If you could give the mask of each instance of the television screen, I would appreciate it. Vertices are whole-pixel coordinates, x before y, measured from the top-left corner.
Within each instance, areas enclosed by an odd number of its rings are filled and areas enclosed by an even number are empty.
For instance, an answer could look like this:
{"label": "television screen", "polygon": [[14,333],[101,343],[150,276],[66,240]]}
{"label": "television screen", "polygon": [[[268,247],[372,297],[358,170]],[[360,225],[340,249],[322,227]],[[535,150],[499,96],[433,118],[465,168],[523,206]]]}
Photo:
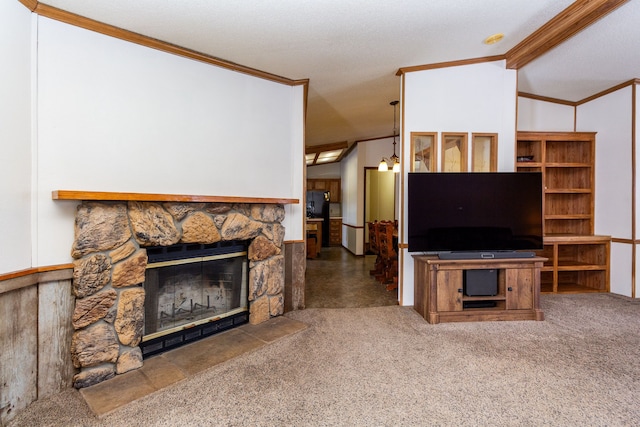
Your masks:
{"label": "television screen", "polygon": [[518,172],[464,173],[408,173],[408,252],[493,251],[537,250],[543,248],[542,211],[542,175],[538,172]]}

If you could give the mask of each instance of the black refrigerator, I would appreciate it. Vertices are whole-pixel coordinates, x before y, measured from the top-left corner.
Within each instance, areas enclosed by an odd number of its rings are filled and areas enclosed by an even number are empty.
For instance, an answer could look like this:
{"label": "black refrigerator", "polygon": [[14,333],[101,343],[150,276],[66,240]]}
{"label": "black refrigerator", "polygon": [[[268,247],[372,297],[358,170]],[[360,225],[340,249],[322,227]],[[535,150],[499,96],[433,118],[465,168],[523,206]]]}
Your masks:
{"label": "black refrigerator", "polygon": [[306,196],[306,202],[307,218],[323,218],[322,237],[322,246],[329,246],[330,226],[329,217],[330,219],[330,193],[327,191],[307,191]]}

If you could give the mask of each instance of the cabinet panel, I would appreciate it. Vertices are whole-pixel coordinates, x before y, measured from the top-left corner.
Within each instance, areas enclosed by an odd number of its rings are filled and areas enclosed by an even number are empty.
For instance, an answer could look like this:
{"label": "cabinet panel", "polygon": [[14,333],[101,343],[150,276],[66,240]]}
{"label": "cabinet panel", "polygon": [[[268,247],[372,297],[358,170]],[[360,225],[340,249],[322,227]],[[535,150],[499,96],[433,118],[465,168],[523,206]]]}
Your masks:
{"label": "cabinet panel", "polygon": [[329,201],[334,202],[340,202],[341,200],[341,184],[340,180],[330,180],[329,183],[329,188],[331,200]]}
{"label": "cabinet panel", "polygon": [[585,193],[561,194],[553,193],[547,193],[545,200],[545,215],[589,215],[584,213],[591,211],[591,193]]}
{"label": "cabinet panel", "polygon": [[506,285],[507,309],[529,309],[533,308],[533,299],[534,277],[532,269],[508,269],[506,272]]}
{"label": "cabinet panel", "polygon": [[560,218],[555,218],[548,216],[545,222],[544,229],[545,236],[562,235],[588,235],[592,228],[591,218],[580,219]]}
{"label": "cabinet panel", "polygon": [[437,282],[438,286],[437,297],[437,310],[446,312],[453,311],[462,311],[462,293],[458,290],[461,290],[463,286],[463,270],[441,270],[437,272]]}
{"label": "cabinet panel", "polygon": [[342,246],[342,219],[330,219],[330,236],[329,242],[330,246]]}
{"label": "cabinet panel", "polygon": [[322,179],[314,178],[312,179],[307,179],[307,190],[310,191],[314,190],[319,191],[330,191],[330,201],[336,203],[341,201],[341,180],[336,178],[326,179]]}
{"label": "cabinet panel", "polygon": [[580,190],[591,190],[592,186],[591,177],[591,167],[547,167],[546,170],[545,185],[547,191],[553,191],[562,190],[566,192]]}
{"label": "cabinet panel", "polygon": [[550,163],[593,163],[593,140],[572,140],[570,137],[564,140],[546,140],[546,161]]}

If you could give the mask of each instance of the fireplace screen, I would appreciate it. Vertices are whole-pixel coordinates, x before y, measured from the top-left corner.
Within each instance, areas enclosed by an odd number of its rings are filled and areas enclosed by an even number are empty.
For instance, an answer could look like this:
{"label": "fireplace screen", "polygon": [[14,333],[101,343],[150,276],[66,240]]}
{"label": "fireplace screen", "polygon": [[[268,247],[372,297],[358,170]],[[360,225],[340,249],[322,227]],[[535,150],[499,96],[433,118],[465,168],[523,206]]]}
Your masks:
{"label": "fireplace screen", "polygon": [[247,284],[247,256],[245,251],[208,256],[148,263],[144,285],[146,296],[145,303],[144,340],[147,341],[154,338],[214,321],[243,312],[248,311]]}

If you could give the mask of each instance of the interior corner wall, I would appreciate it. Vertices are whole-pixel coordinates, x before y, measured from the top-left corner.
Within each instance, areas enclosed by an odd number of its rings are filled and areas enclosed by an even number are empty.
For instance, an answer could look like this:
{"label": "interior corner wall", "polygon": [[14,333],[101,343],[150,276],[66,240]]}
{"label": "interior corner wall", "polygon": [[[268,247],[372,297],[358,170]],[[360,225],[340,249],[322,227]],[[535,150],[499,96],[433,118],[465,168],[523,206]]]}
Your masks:
{"label": "interior corner wall", "polygon": [[518,131],[557,131],[570,132],[574,131],[575,121],[575,107],[568,105],[539,100],[523,97],[518,97],[517,128]]}
{"label": "interior corner wall", "polygon": [[[407,73],[403,76],[403,114],[402,141],[410,141],[410,132],[438,132],[438,144],[442,132],[466,132],[470,143],[472,133],[498,133],[498,171],[514,171],[515,163],[516,108],[517,98],[517,72],[506,68],[505,60],[482,63],[419,71]],[[404,248],[401,257],[402,296],[399,297],[403,305],[414,305],[413,260],[410,253]],[[405,186],[401,214],[399,220],[401,242],[406,248],[407,224],[407,191]],[[402,164],[407,165],[410,160],[410,148],[403,150]],[[408,168],[403,169],[405,183]]]}
{"label": "interior corner wall", "polygon": [[632,227],[634,220],[638,225],[638,218],[633,218],[633,190],[638,191],[633,179],[632,90],[631,86],[627,86],[577,107],[576,131],[596,132],[595,207],[595,234],[612,236],[610,290],[614,293],[628,296],[632,296],[632,241],[633,237]]}
{"label": "interior corner wall", "polygon": [[638,239],[637,235],[640,225],[640,175],[638,172],[638,165],[640,165],[640,153],[637,145],[640,140],[640,98],[639,94],[640,84],[634,84],[632,87],[632,102],[635,102],[632,117],[633,122],[632,126],[633,132],[632,139],[632,143],[634,147],[635,155],[634,169],[635,175],[635,209],[636,217],[634,218],[635,224],[636,235],[634,235],[635,255],[634,264],[635,262],[635,274],[633,280],[631,296],[634,298],[640,298],[639,271],[640,273],[640,252],[637,245]]}
{"label": "interior corner wall", "polygon": [[31,186],[32,182],[31,147],[31,105],[32,92],[31,88],[32,68],[31,64],[32,36],[32,14],[20,2],[12,0],[0,2],[0,50],[0,97],[0,158],[2,162],[0,169],[0,231],[0,273],[26,269],[31,267]]}
{"label": "interior corner wall", "polygon": [[364,209],[363,203],[364,193],[364,185],[360,166],[364,157],[363,149],[358,145],[346,155],[341,162],[341,171],[342,187],[341,191],[342,199],[342,246],[351,252],[356,255],[364,255],[363,243],[364,235],[363,225]]}
{"label": "interior corner wall", "polygon": [[[138,45],[42,17],[38,17],[37,171],[37,265],[69,263],[76,202],[51,201],[51,191],[58,189],[96,191],[286,198],[304,199],[304,142],[303,87],[285,85]],[[291,206],[287,208],[286,231],[285,240],[303,240],[303,208]]]}
{"label": "interior corner wall", "polygon": [[306,189],[306,183],[304,179],[306,166],[305,157],[305,130],[304,125],[305,121],[304,114],[305,111],[304,96],[305,87],[301,85],[291,87],[290,153],[292,158],[288,165],[282,165],[282,169],[291,168],[288,172],[290,183],[290,190],[291,198],[295,198],[299,200],[299,204],[289,204],[285,205],[285,217],[282,224],[285,228],[285,241],[302,241],[306,233],[306,210],[304,204]]}

